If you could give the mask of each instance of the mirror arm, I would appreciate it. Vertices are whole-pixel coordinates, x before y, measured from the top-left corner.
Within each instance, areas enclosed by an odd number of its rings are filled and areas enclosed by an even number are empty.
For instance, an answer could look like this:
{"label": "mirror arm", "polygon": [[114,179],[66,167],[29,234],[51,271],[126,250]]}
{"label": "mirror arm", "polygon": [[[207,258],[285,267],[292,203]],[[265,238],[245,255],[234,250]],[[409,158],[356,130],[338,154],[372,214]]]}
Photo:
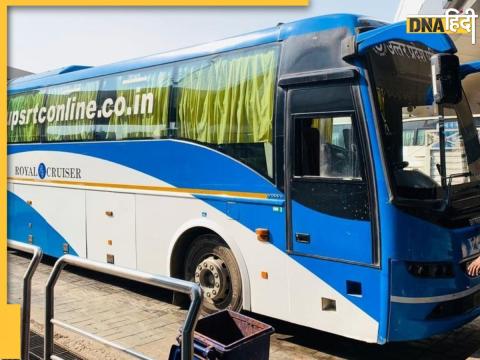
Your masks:
{"label": "mirror arm", "polygon": [[446,171],[446,157],[445,150],[446,152],[445,136],[444,107],[440,103],[436,105],[438,111],[439,137],[440,162],[441,185],[445,188],[447,186]]}

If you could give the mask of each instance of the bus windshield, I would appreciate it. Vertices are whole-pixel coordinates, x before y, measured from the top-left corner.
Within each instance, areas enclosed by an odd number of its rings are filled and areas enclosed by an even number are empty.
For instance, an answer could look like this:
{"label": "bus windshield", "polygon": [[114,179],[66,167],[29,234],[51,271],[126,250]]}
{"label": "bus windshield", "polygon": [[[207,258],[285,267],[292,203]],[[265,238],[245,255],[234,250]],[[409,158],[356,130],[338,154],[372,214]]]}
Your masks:
{"label": "bus windshield", "polygon": [[[380,131],[387,165],[397,196],[418,199],[439,199],[445,195],[445,186],[465,185],[478,180],[480,149],[476,128],[467,97],[464,95],[461,102],[455,105],[445,105],[443,109],[445,145],[443,149],[440,145],[440,126],[438,110],[434,103],[431,88],[431,75],[430,58],[434,53],[431,49],[415,44],[395,42],[390,42],[371,49],[369,55],[376,95]],[[446,169],[442,180],[442,167]],[[442,164],[442,151],[444,151],[444,163]]]}

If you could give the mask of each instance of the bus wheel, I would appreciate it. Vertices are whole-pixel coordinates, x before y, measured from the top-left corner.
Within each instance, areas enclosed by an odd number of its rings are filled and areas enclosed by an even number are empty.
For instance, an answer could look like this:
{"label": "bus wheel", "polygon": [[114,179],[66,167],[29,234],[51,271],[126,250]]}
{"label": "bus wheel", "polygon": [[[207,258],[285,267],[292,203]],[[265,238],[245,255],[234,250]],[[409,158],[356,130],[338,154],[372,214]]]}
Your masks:
{"label": "bus wheel", "polygon": [[197,283],[203,289],[203,311],[207,313],[212,313],[220,310],[227,309],[239,311],[242,305],[242,285],[240,272],[233,254],[226,244],[217,235],[211,234],[205,234],[196,238],[191,245],[188,250],[185,263],[185,278],[190,281]]}

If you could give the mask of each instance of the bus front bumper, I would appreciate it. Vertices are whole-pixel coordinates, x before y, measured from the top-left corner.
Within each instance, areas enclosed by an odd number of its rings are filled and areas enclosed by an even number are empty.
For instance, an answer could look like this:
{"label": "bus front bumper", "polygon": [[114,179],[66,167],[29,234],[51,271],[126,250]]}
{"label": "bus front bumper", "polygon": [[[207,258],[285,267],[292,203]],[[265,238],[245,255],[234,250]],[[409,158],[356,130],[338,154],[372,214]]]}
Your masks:
{"label": "bus front bumper", "polygon": [[457,328],[471,321],[480,315],[480,277],[470,279],[460,267],[456,267],[453,276],[442,278],[420,278],[408,273],[406,264],[401,261],[392,261],[392,294],[390,298],[390,309],[388,333],[388,341],[401,341],[422,339]]}
{"label": "bus front bumper", "polygon": [[431,336],[449,331],[459,327],[471,321],[480,315],[480,289],[469,295],[446,301],[422,303],[404,302],[398,302],[398,298],[392,296],[391,305],[388,337],[389,341],[402,341],[423,339]]}

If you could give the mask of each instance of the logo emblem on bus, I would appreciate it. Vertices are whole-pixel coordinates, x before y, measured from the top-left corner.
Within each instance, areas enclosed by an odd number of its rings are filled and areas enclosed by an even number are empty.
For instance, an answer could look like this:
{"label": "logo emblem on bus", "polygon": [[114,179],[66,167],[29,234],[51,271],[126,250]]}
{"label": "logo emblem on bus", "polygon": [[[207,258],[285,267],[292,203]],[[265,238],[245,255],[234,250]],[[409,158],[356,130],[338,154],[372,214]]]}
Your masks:
{"label": "logo emblem on bus", "polygon": [[40,163],[38,167],[38,174],[40,178],[40,179],[44,179],[46,175],[47,169],[46,171],[46,167],[44,163]]}

